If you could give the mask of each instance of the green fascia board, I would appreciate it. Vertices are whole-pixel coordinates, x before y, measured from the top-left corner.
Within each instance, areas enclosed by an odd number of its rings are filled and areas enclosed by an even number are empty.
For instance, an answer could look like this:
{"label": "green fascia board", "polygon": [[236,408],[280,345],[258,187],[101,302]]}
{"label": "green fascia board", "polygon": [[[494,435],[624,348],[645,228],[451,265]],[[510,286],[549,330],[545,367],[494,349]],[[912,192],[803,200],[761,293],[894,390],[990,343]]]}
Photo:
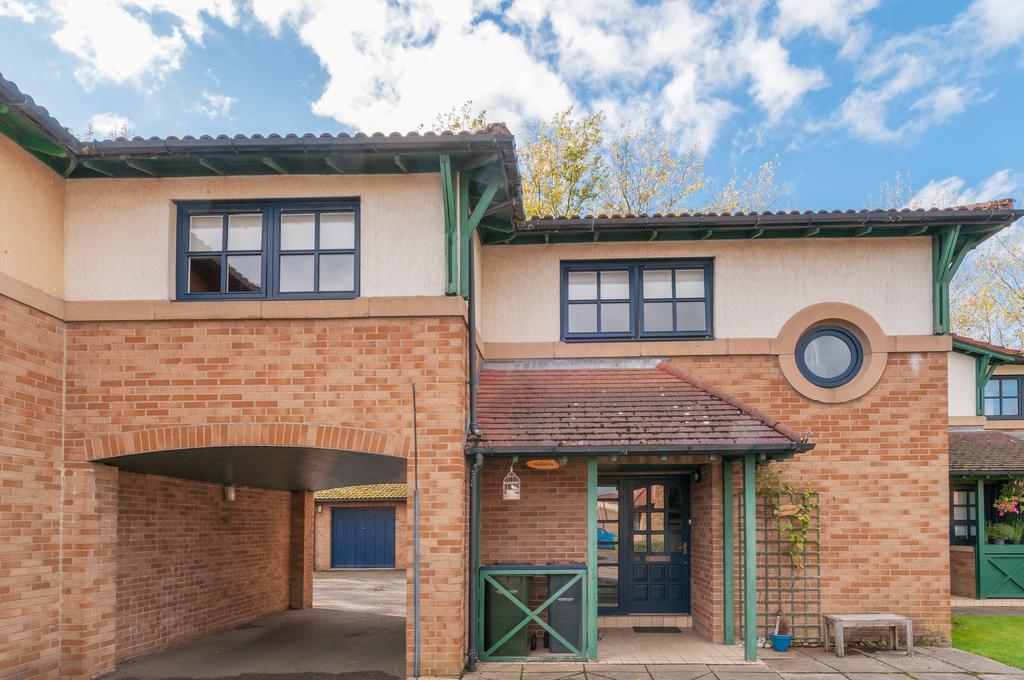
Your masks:
{"label": "green fascia board", "polygon": [[964,342],[954,338],[952,342],[953,351],[974,357],[985,356],[989,357],[990,361],[1001,364],[1012,363],[1016,363],[1022,358],[1020,355],[1003,353],[992,349],[979,347]]}

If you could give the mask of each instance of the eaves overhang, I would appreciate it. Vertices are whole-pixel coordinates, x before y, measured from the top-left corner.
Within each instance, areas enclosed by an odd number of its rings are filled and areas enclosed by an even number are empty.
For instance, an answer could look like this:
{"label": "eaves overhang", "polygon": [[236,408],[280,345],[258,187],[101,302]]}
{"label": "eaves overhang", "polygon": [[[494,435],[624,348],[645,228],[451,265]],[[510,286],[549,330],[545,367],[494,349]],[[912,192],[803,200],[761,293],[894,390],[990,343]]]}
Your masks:
{"label": "eaves overhang", "polygon": [[441,160],[469,182],[469,199],[478,198],[494,185],[498,186],[480,226],[506,230],[523,220],[522,192],[514,138],[505,125],[497,122],[475,132],[376,133],[236,135],[130,138],[95,141],[81,141],[43,108],[0,74],[0,131],[56,172],[69,179],[145,179],[183,177],[398,174],[441,173]]}
{"label": "eaves overhang", "polygon": [[675,241],[828,238],[872,238],[934,235],[951,226],[959,227],[962,238],[972,236],[983,240],[1024,216],[1024,210],[1014,209],[1012,200],[1005,199],[986,203],[942,209],[927,209],[822,211],[794,211],[738,213],[682,213],[676,214],[533,217],[504,236],[494,236],[484,241],[489,244],[521,244],[650,241]]}

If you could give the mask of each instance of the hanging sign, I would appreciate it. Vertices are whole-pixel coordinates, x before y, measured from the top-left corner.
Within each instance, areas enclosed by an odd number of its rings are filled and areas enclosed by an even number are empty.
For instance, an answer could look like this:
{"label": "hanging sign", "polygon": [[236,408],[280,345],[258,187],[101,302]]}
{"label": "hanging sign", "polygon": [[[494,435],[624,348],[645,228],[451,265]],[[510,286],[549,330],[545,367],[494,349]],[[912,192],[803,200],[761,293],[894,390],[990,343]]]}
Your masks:
{"label": "hanging sign", "polygon": [[787,517],[797,515],[801,507],[794,504],[782,504],[777,507],[775,511],[775,515],[781,517]]}
{"label": "hanging sign", "polygon": [[554,459],[531,459],[526,462],[527,467],[536,470],[541,470],[548,471],[560,469],[560,462]]}

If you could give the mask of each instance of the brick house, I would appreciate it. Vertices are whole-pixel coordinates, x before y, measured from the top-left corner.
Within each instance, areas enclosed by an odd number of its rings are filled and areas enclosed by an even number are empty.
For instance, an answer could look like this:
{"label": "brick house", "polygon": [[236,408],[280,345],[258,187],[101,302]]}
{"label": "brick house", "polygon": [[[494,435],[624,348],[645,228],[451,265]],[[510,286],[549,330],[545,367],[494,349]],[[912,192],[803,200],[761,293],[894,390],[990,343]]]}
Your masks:
{"label": "brick house", "polygon": [[976,600],[1024,600],[1024,545],[992,544],[987,537],[988,525],[1012,521],[1010,516],[1001,517],[993,505],[1001,488],[1009,479],[1024,478],[1024,412],[1021,405],[1024,394],[1021,383],[1024,378],[1024,355],[1021,351],[961,336],[953,336],[953,351],[949,354],[950,540],[950,590],[954,597],[972,600],[971,605],[981,604]]}
{"label": "brick house", "polygon": [[[316,491],[344,486],[406,483],[406,554],[409,559],[408,667],[411,674],[455,676],[478,658],[493,658],[522,631],[549,632],[555,607],[571,593],[581,605],[575,635],[551,634],[563,654],[594,659],[632,617],[690,626],[711,644],[742,642],[748,659],[782,607],[780,579],[806,579],[799,636],[815,640],[818,611],[897,611],[911,616],[921,639],[947,643],[950,634],[948,460],[949,282],[966,252],[1022,215],[1009,201],[939,210],[525,218],[513,138],[501,124],[470,134],[208,137],[81,142],[8,81],[0,79],[0,457],[5,637],[0,640],[0,672],[21,677],[96,678],[122,661],[278,610],[311,605]],[[771,508],[754,491],[756,471],[767,465],[818,499],[807,569],[797,574],[778,563]],[[516,575],[532,578],[524,608],[539,611],[497,637],[484,624]]]}
{"label": "brick house", "polygon": [[406,549],[408,544],[406,499],[407,491],[405,484],[375,484],[320,490],[315,492],[314,549],[314,570],[356,568],[406,568],[408,557]]}

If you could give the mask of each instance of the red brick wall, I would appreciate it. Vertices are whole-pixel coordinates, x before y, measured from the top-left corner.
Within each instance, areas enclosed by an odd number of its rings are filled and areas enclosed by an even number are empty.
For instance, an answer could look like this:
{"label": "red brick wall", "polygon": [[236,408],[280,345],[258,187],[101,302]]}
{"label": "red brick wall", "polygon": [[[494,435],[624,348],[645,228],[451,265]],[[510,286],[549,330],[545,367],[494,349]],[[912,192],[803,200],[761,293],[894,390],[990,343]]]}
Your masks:
{"label": "red brick wall", "polygon": [[[421,537],[423,589],[422,673],[454,676],[463,668],[465,614],[466,469],[463,450],[465,419],[465,322],[459,317],[443,318],[375,318],[348,320],[85,322],[68,324],[66,457],[72,461],[86,460],[85,440],[118,432],[184,424],[231,423],[327,423],[411,436],[411,381],[418,384],[420,471],[424,531]],[[105,541],[93,540],[69,565],[81,567],[88,580],[101,580],[113,558]],[[100,633],[83,627],[79,638],[94,658],[113,652],[113,635],[105,644]],[[84,623],[112,616],[113,606],[102,599],[96,604],[84,600],[77,615]],[[99,521],[116,516],[116,505],[94,508]],[[407,634],[410,657],[413,635]]]}
{"label": "red brick wall", "polygon": [[585,562],[587,555],[587,468],[584,459],[570,459],[567,464],[554,471],[539,471],[528,468],[522,462],[514,467],[522,483],[520,501],[502,501],[502,481],[508,471],[508,460],[493,459],[486,462],[482,471],[481,502],[481,564],[506,563]]}
{"label": "red brick wall", "polygon": [[809,432],[817,448],[782,464],[785,478],[821,494],[822,556],[821,609],[840,612],[894,611],[914,617],[916,634],[924,639],[949,641],[948,472],[946,357],[945,353],[892,353],[882,379],[867,395],[846,404],[829,405],[810,402],[788,387],[773,356],[688,357],[674,360],[679,366],[802,432]]}
{"label": "red brick wall", "polygon": [[288,608],[290,493],[238,486],[234,502],[223,501],[223,486],[156,476],[119,472],[118,476],[117,575],[117,657],[119,661]]}
{"label": "red brick wall", "polygon": [[385,501],[377,502],[347,501],[334,503],[328,502],[318,502],[315,518],[315,569],[320,570],[329,570],[331,566],[331,516],[333,507],[393,507],[395,511],[395,569],[405,569],[408,562],[408,555],[411,551],[411,544],[407,533],[408,515],[406,501]]}
{"label": "red brick wall", "polygon": [[976,568],[974,550],[973,546],[950,546],[950,591],[952,595],[974,599],[977,595],[976,586]]}
{"label": "red brick wall", "polygon": [[60,321],[0,295],[0,479],[0,671],[0,677],[51,678],[58,676],[60,643],[60,591],[61,425],[64,331]]}

